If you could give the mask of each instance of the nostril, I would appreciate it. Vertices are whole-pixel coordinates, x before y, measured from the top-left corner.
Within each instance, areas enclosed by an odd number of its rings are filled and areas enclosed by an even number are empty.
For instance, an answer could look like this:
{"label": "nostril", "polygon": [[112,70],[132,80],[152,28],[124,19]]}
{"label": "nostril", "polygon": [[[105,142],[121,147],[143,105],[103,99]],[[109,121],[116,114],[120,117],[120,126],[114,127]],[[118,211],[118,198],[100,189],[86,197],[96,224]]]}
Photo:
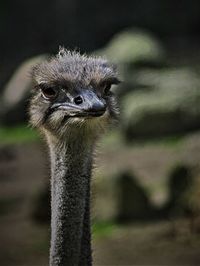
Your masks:
{"label": "nostril", "polygon": [[78,105],[79,105],[83,103],[83,98],[80,96],[78,96],[74,98],[74,103]]}

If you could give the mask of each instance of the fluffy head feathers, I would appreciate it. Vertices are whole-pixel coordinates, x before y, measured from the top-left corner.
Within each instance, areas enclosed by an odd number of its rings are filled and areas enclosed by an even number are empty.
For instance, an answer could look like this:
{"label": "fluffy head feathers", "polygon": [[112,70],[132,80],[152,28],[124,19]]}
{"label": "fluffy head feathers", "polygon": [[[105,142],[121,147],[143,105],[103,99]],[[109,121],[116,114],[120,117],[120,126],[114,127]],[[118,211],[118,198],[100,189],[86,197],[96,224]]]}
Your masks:
{"label": "fluffy head feathers", "polygon": [[[75,134],[90,135],[96,136],[114,118],[116,118],[118,111],[114,95],[110,89],[111,85],[118,83],[116,68],[105,59],[98,57],[82,55],[78,52],[70,51],[60,47],[59,53],[55,56],[37,65],[33,69],[33,78],[35,82],[35,88],[33,91],[33,96],[30,103],[30,120],[32,125],[39,128],[47,134],[51,134],[59,138]],[[100,113],[96,112],[97,106],[101,104],[105,109]],[[60,108],[53,108],[57,106]]]}

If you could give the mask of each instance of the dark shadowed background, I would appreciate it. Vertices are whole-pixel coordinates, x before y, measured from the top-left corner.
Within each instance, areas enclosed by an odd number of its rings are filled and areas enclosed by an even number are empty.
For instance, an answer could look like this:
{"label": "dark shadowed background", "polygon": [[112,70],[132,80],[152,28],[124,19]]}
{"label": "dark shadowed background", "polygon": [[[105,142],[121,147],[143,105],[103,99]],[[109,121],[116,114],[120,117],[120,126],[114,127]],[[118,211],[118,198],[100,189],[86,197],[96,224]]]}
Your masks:
{"label": "dark shadowed background", "polygon": [[94,265],[200,265],[200,109],[200,1],[176,0],[104,1],[78,0],[20,1],[2,0],[0,4],[0,190],[0,266],[26,265],[39,266],[48,264],[50,207],[49,206],[49,162],[47,148],[35,131],[28,127],[27,106],[32,84],[30,76],[32,66],[49,55],[57,53],[59,45],[89,53],[105,56],[118,65],[120,76],[123,82],[118,88],[112,88],[116,91],[121,111],[120,123],[101,139],[98,149],[92,189]]}

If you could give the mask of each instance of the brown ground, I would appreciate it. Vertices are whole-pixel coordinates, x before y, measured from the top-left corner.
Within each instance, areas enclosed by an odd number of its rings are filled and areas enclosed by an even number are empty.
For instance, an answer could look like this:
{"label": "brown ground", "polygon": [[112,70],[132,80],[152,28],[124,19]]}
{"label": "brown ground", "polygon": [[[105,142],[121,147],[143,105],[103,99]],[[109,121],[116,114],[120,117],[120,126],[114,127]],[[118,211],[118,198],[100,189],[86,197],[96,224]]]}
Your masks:
{"label": "brown ground", "polygon": [[[5,266],[37,266],[48,265],[48,247],[49,229],[45,226],[38,225],[32,221],[31,214],[34,204],[35,197],[48,180],[48,168],[47,157],[44,146],[38,143],[31,144],[15,145],[0,149],[0,235],[1,239],[0,244],[0,265]],[[99,237],[94,239],[94,265],[200,265],[200,236],[190,232],[190,228],[187,221],[177,221],[176,226],[171,222],[161,222],[144,224],[130,225],[126,227],[118,227],[105,237]],[[196,134],[186,138],[180,144],[172,146],[160,145],[152,145],[152,144],[125,149],[115,145],[104,149],[98,157],[97,163],[99,166],[97,172],[98,175],[105,171],[107,175],[110,173],[117,173],[122,169],[131,168],[139,176],[144,185],[152,191],[152,199],[156,202],[163,201],[166,196],[162,188],[166,181],[167,174],[172,166],[179,162],[185,162],[190,164],[199,166],[200,158],[200,134]],[[174,236],[174,227],[178,228],[178,233]]]}

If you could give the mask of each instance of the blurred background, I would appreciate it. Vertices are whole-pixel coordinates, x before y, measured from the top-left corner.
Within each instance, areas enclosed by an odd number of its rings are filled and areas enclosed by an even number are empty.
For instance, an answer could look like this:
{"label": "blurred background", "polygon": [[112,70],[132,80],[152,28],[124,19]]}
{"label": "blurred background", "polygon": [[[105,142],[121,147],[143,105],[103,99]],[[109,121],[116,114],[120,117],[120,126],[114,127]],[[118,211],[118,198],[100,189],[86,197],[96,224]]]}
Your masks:
{"label": "blurred background", "polygon": [[124,82],[115,90],[119,101],[121,116],[119,125],[103,137],[98,145],[97,160],[92,183],[92,206],[94,265],[200,265],[200,105],[200,0],[140,0],[108,1],[54,0],[16,1],[2,0],[0,4],[0,190],[0,262],[1,266],[39,266],[48,264],[50,208],[49,203],[49,164],[47,148],[36,131],[28,127],[27,116],[27,106],[32,84],[30,77],[32,66],[51,54],[57,53],[59,44],[71,49],[77,48],[82,52],[104,55],[118,65],[121,78]]}

